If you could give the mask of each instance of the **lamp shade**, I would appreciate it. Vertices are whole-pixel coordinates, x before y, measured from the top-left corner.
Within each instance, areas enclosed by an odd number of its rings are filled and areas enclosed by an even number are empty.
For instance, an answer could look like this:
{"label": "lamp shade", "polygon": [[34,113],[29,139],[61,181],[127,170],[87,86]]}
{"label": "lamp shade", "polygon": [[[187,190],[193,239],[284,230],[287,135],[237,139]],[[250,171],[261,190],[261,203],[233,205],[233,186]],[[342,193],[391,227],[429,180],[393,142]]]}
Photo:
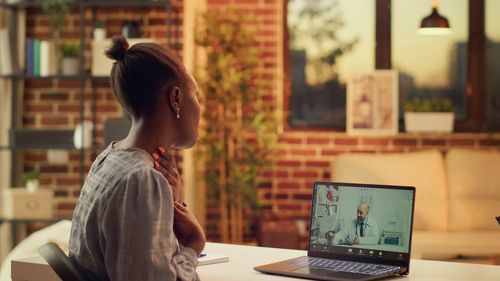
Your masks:
{"label": "lamp shade", "polygon": [[432,14],[422,19],[418,33],[428,35],[435,35],[450,34],[450,27],[448,19],[442,16],[438,12],[437,7],[432,7]]}

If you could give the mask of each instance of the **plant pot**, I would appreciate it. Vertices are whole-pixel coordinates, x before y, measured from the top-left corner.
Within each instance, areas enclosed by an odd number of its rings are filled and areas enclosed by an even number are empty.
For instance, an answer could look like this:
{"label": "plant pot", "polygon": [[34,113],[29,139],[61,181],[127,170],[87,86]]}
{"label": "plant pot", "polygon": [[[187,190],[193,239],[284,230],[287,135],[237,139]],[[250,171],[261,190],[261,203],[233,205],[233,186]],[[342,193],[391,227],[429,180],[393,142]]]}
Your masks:
{"label": "plant pot", "polygon": [[97,41],[104,40],[106,37],[106,29],[104,28],[95,28],[93,31],[93,36],[94,40],[99,40]]}
{"label": "plant pot", "polygon": [[39,184],[39,180],[37,179],[31,179],[26,182],[26,188],[28,192],[34,192],[38,190]]}
{"label": "plant pot", "polygon": [[79,59],[75,57],[64,57],[62,60],[62,74],[65,75],[77,75],[79,72]]}
{"label": "plant pot", "polygon": [[454,117],[454,112],[405,112],[405,128],[406,132],[431,132],[450,133],[453,131]]}

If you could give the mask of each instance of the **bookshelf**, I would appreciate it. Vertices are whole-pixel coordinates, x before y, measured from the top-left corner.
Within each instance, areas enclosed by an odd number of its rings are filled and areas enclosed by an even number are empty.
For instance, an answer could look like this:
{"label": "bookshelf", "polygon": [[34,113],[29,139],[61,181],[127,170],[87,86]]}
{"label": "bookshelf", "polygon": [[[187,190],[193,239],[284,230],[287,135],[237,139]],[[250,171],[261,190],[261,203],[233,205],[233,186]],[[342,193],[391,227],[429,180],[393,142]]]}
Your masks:
{"label": "bookshelf", "polygon": [[[12,103],[11,110],[11,122],[8,146],[0,146],[2,150],[11,150],[11,187],[20,186],[23,167],[23,151],[35,149],[55,149],[78,150],[80,157],[80,185],[83,184],[85,169],[85,153],[94,153],[99,150],[103,149],[103,145],[97,145],[95,141],[97,117],[96,91],[97,83],[108,80],[109,76],[93,76],[85,63],[90,58],[85,56],[85,46],[89,39],[87,30],[93,27],[86,24],[86,13],[90,12],[94,15],[99,12],[99,8],[113,7],[120,8],[135,8],[160,7],[165,9],[167,16],[165,23],[165,37],[174,40],[167,40],[170,48],[176,50],[178,45],[172,34],[175,23],[172,19],[173,11],[170,0],[152,0],[76,1],[71,0],[67,2],[72,11],[76,11],[79,17],[79,69],[76,75],[67,75],[53,74],[42,76],[30,74],[26,71],[26,58],[25,54],[27,10],[41,7],[39,1],[12,1],[0,0],[0,8],[8,14],[8,27],[12,50],[12,58],[19,58],[19,62],[13,61],[13,67],[10,73],[0,73],[0,78],[10,84],[10,93],[1,94],[11,94]],[[46,128],[42,129],[24,128],[22,120],[22,109],[19,104],[22,100],[25,81],[41,81],[58,81],[71,80],[78,81],[79,101],[79,112],[80,120],[84,120],[86,107],[85,98],[86,84],[90,84],[90,89],[92,100],[90,109],[93,126],[92,143],[91,147],[75,149],[73,142],[74,129],[68,129]],[[81,133],[81,140],[83,144],[85,134]],[[16,52],[24,52],[20,54]]]}

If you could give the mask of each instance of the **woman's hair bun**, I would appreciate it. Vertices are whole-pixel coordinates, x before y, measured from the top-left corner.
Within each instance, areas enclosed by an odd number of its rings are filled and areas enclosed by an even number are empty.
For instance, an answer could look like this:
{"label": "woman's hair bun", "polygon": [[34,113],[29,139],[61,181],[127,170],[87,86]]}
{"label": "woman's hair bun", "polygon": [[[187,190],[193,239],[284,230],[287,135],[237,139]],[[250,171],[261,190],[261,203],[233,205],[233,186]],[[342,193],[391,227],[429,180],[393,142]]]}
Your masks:
{"label": "woman's hair bun", "polygon": [[107,48],[105,53],[107,57],[113,60],[119,61],[123,60],[124,57],[129,46],[127,39],[123,36],[119,35],[120,36],[114,36],[112,39],[112,44]]}

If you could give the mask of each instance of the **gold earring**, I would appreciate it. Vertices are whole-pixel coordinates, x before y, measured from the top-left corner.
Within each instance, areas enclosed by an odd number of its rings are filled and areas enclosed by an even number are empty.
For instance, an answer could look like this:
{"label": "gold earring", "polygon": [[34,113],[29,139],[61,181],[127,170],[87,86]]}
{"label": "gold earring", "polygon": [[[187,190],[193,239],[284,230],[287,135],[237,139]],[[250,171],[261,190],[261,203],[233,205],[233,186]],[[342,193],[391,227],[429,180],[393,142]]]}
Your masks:
{"label": "gold earring", "polygon": [[178,120],[180,117],[180,109],[178,105],[176,108],[176,116]]}

